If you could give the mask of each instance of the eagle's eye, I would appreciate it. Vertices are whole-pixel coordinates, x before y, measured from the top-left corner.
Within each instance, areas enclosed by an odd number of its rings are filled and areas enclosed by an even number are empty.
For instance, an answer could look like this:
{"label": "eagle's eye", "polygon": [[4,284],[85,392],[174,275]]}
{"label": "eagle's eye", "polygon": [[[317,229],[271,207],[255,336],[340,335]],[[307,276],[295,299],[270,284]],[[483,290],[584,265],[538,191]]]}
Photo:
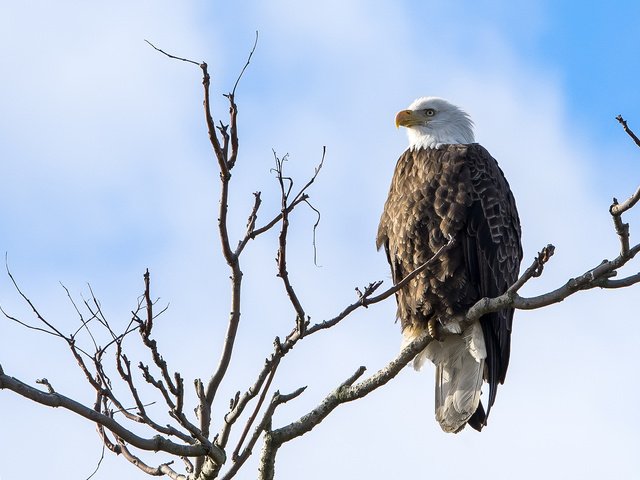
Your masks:
{"label": "eagle's eye", "polygon": [[435,115],[436,111],[434,109],[430,108],[424,110],[426,116],[431,117]]}

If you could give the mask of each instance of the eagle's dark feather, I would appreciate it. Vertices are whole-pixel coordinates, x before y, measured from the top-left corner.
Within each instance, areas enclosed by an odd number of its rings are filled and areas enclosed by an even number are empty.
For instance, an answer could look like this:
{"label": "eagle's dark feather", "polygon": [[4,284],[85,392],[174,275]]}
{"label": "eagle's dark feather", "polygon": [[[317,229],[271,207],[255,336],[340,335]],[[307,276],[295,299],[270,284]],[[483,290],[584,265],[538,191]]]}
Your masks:
{"label": "eagle's dark feather", "polygon": [[[407,149],[398,161],[378,229],[377,247],[385,246],[394,282],[400,281],[405,275],[425,262],[453,236],[455,243],[434,266],[419,275],[397,294],[397,314],[403,330],[424,331],[429,320],[434,319],[445,325],[457,316],[463,315],[478,299],[500,295],[516,280],[522,255],[520,225],[514,199],[507,182],[495,159],[480,144],[455,144],[433,148]],[[486,415],[480,403],[476,412],[468,421],[470,425],[479,430],[484,424],[494,402],[498,383],[504,382],[509,360],[513,309],[486,315],[480,319],[486,350],[484,378],[489,384],[490,389]]]}

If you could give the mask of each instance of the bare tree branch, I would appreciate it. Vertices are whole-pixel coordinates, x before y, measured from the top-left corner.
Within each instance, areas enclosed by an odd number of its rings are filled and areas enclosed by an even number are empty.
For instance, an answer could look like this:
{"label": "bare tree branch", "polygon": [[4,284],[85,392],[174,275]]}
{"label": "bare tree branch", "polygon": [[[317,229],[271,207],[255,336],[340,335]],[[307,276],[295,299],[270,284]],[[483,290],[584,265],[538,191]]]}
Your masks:
{"label": "bare tree branch", "polygon": [[261,204],[261,192],[254,192],[254,204],[250,214],[247,221],[247,228],[246,233],[243,239],[239,242],[234,254],[237,257],[239,257],[249,241],[252,237],[255,230],[255,226],[257,219],[257,214]]}
{"label": "bare tree branch", "polygon": [[275,366],[271,370],[266,382],[266,383],[262,389],[262,392],[254,409],[254,411],[249,418],[242,433],[235,449],[232,455],[232,458],[234,462],[238,461],[240,455],[240,451],[251,427],[261,408],[276,372]]}
{"label": "bare tree branch", "polygon": [[173,461],[159,465],[158,467],[152,467],[130,452],[125,443],[122,439],[116,437],[116,440],[119,447],[119,453],[122,454],[125,459],[137,467],[145,473],[152,476],[162,476],[166,475],[173,480],[187,480],[187,477],[179,474],[173,470],[170,466],[173,462]]}
{"label": "bare tree branch", "polygon": [[0,367],[0,389],[7,389],[36,402],[51,407],[60,407],[73,412],[93,422],[100,424],[128,443],[142,450],[151,451],[162,451],[180,456],[190,457],[206,455],[210,455],[216,462],[223,463],[225,459],[225,453],[214,446],[207,447],[203,445],[185,445],[176,443],[159,436],[148,438],[140,437],[121,425],[112,418],[88,407],[59,393],[46,393],[34,388],[15,378],[8,376]]}
{"label": "bare tree branch", "polygon": [[622,126],[624,130],[632,139],[637,146],[640,147],[640,140],[635,134],[628,126],[626,121],[621,115],[617,115],[616,119]]}
{"label": "bare tree branch", "polygon": [[[290,281],[287,269],[286,255],[287,239],[289,223],[288,210],[288,200],[291,189],[294,182],[290,181],[289,187],[285,187],[285,178],[283,172],[283,167],[287,157],[278,158],[274,153],[276,164],[276,174],[281,192],[281,213],[282,217],[281,228],[278,240],[279,245],[276,260],[278,267],[278,276],[282,279],[286,293],[296,313],[296,324],[299,331],[303,334],[307,321],[305,312],[295,291]],[[324,152],[323,158],[312,180],[295,196],[297,198],[304,194],[304,190],[310,185],[320,169],[324,160]]]}
{"label": "bare tree branch", "polygon": [[640,282],[640,274],[625,278],[618,286],[610,277],[616,275],[616,270],[622,266],[640,251],[640,245],[637,245],[630,250],[627,258],[618,257],[612,261],[604,261],[596,267],[575,278],[570,279],[562,286],[550,292],[534,297],[526,298],[509,291],[499,297],[482,299],[469,309],[466,315],[466,322],[473,322],[485,314],[507,308],[513,308],[527,310],[542,308],[552,304],[560,302],[576,292],[597,287],[608,288],[618,288],[622,286],[629,286]]}
{"label": "bare tree branch", "polygon": [[[277,215],[265,225],[261,227],[256,229],[251,233],[250,238],[254,239],[260,235],[268,231],[272,228],[282,220],[282,212]],[[286,211],[288,214],[299,204],[307,200],[308,196],[303,194],[301,197],[294,201],[290,202]]]}
{"label": "bare tree branch", "polygon": [[28,328],[40,331],[66,339],[67,337],[63,334],[43,317],[35,306],[27,296],[22,291],[19,287],[8,266],[8,261],[7,254],[5,254],[5,269],[15,289],[22,298],[29,306],[39,321],[43,323],[49,330],[37,327],[30,326],[27,324],[15,318],[10,316],[2,310],[3,314],[8,318]]}
{"label": "bare tree branch", "polygon": [[640,186],[635,192],[634,192],[632,196],[627,199],[626,201],[619,205],[617,199],[614,198],[613,204],[610,210],[610,213],[615,216],[619,216],[633,207],[640,199]]}
{"label": "bare tree branch", "polygon": [[640,273],[639,273],[620,279],[614,280],[612,279],[604,278],[597,282],[595,282],[597,287],[611,289],[628,287],[640,282]]}
{"label": "bare tree branch", "polygon": [[292,423],[274,430],[270,430],[265,433],[265,438],[260,460],[259,475],[259,480],[273,480],[275,461],[277,451],[284,443],[307,433],[324,420],[335,408],[344,403],[350,402],[363,397],[390,381],[421,351],[434,339],[426,332],[405,347],[396,358],[373,375],[359,383],[355,384],[356,380],[366,371],[365,367],[359,367],[356,372],[341,384],[333,391],[315,408]]}
{"label": "bare tree branch", "polygon": [[280,394],[277,390],[273,395],[271,403],[264,413],[261,421],[258,425],[244,450],[234,459],[234,463],[230,469],[223,475],[222,480],[228,480],[233,478],[246,461],[253,453],[253,449],[259,438],[264,432],[270,429],[273,415],[277,407],[297,397],[303,393],[306,387],[302,387],[289,394]]}
{"label": "bare tree branch", "polygon": [[[195,440],[190,436],[183,433],[170,425],[163,426],[158,424],[148,416],[145,406],[141,399],[133,381],[130,362],[126,356],[122,353],[121,344],[118,342],[116,356],[116,367],[122,379],[128,386],[137,408],[138,414],[142,422],[160,433],[178,437],[183,441],[190,444],[194,444]],[[126,369],[123,368],[123,362]]]}

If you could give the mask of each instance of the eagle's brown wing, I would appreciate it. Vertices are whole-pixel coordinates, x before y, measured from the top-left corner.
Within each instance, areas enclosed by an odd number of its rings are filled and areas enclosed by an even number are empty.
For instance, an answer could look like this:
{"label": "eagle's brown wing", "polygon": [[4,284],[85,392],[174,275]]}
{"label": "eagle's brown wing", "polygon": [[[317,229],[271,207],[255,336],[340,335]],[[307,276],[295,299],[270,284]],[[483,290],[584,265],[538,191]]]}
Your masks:
{"label": "eagle's brown wing", "polygon": [[[520,224],[514,198],[502,171],[486,149],[476,143],[467,148],[467,164],[470,171],[472,202],[468,210],[466,226],[461,238],[469,281],[475,285],[480,297],[495,297],[505,292],[507,288],[517,280],[522,253]],[[506,309],[481,317],[481,322],[487,353],[486,365],[487,369],[485,378],[490,387],[486,416],[494,403],[498,384],[504,382],[509,362],[513,309]]]}

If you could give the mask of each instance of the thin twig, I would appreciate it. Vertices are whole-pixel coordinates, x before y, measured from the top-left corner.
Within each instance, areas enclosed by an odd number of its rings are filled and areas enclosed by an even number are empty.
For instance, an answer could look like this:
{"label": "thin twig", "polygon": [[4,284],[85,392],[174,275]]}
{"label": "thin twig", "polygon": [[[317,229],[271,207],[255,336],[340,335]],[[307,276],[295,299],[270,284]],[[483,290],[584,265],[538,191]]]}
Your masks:
{"label": "thin twig", "polygon": [[[254,239],[258,236],[268,231],[280,222],[282,218],[282,212],[281,212],[265,225],[261,227],[256,229],[251,233],[250,238]],[[289,213],[299,204],[307,200],[309,196],[303,195],[295,201],[289,203],[288,207],[286,212]]]}
{"label": "thin twig", "polygon": [[320,211],[313,206],[308,200],[305,200],[305,203],[316,213],[317,217],[316,221],[313,226],[313,236],[312,240],[313,250],[313,261],[315,266],[319,266],[317,262],[317,253],[316,234],[317,228],[321,220],[321,215]]}
{"label": "thin twig", "polygon": [[447,243],[438,249],[432,257],[424,263],[416,268],[408,274],[400,281],[384,292],[374,297],[363,296],[360,300],[363,306],[366,306],[377,303],[384,300],[397,292],[406,286],[413,279],[435,263],[445,253],[451,248],[452,248],[456,241],[454,237],[451,237]]}
{"label": "thin twig", "polygon": [[88,325],[90,321],[96,318],[93,314],[88,320],[85,321],[83,316],[67,288],[64,284],[60,283],[63,288],[64,289],[69,300],[72,304],[74,308],[80,319],[81,325],[74,333],[72,336],[74,339],[75,337],[81,329],[85,329],[91,340],[93,344],[96,351],[98,350],[98,346],[96,340],[93,335]]}
{"label": "thin twig", "polygon": [[553,255],[555,251],[555,247],[551,244],[549,244],[540,251],[530,267],[517,279],[515,283],[508,288],[507,293],[517,293],[527,281],[534,277],[539,277],[542,273],[545,265]]}
{"label": "thin twig", "polygon": [[262,202],[261,197],[261,192],[257,191],[259,192],[254,192],[254,204],[248,218],[247,223],[247,227],[245,235],[243,239],[239,242],[234,254],[238,258],[242,252],[250,239],[255,230],[255,226],[257,219],[257,214],[259,209]]}
{"label": "thin twig", "polygon": [[43,379],[37,379],[35,383],[45,385],[47,388],[48,392],[52,394],[56,392],[55,391],[49,382],[46,378],[41,378]]}
{"label": "thin twig", "polygon": [[198,62],[185,58],[172,55],[157,47],[149,41],[145,39],[144,41],[157,51],[165,55],[170,58],[190,63],[200,66],[200,62]]}
{"label": "thin twig", "polygon": [[[23,299],[31,308],[33,312],[40,322],[46,325],[50,330],[48,333],[54,334],[56,336],[63,338],[68,341],[70,340],[63,334],[54,326],[43,317],[35,306],[32,302],[22,291],[19,287],[9,268],[8,263],[8,258],[6,253],[5,255],[5,265],[6,271],[14,287],[18,293]],[[25,326],[28,326],[24,323],[10,317],[5,313],[5,316]],[[35,327],[29,327],[36,330],[45,331],[46,330]]]}
{"label": "thin twig", "polygon": [[235,96],[236,89],[245,71],[249,65],[252,57],[256,49],[258,41],[259,34],[257,29],[255,33],[255,38],[253,46],[249,54],[245,64],[240,73],[235,83],[231,93],[232,96]]}
{"label": "thin twig", "polygon": [[101,454],[96,466],[96,467],[92,473],[88,476],[86,480],[89,480],[98,472],[104,458],[105,451],[105,447],[106,447],[105,443],[103,442],[101,450]]}
{"label": "thin twig", "polygon": [[179,474],[169,466],[174,463],[172,461],[162,464],[157,467],[152,467],[131,452],[123,441],[117,437],[116,438],[121,453],[125,459],[148,475],[155,476],[167,476],[173,480],[189,480],[185,475]]}

